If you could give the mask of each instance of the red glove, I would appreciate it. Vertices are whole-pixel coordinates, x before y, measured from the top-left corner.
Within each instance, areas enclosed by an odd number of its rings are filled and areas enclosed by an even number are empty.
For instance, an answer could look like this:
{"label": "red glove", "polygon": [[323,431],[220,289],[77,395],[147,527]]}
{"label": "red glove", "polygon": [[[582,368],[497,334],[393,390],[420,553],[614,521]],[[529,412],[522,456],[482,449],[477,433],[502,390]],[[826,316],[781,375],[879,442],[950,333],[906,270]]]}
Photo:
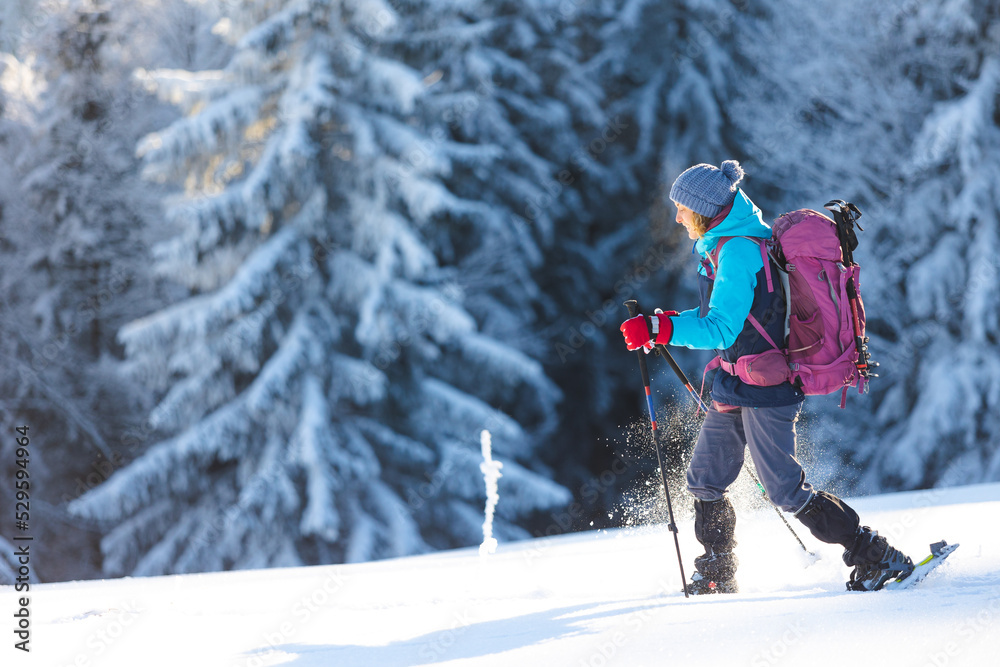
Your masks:
{"label": "red glove", "polygon": [[[663,313],[659,313],[650,317],[639,315],[623,322],[620,329],[623,334],[628,350],[633,351],[643,347],[652,350],[654,344],[668,344],[672,333],[672,323],[669,316],[676,315],[677,311],[668,311]],[[655,337],[651,334],[655,326],[657,330]]]}

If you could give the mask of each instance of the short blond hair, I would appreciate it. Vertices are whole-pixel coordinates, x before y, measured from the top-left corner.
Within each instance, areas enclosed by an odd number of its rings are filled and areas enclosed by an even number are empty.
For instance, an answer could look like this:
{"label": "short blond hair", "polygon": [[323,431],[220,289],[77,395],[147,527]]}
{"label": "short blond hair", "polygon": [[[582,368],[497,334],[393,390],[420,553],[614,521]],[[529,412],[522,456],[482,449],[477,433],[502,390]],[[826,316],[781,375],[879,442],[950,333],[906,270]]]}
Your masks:
{"label": "short blond hair", "polygon": [[694,223],[694,230],[700,238],[705,235],[709,228],[713,219],[709,217],[696,212],[692,211]]}

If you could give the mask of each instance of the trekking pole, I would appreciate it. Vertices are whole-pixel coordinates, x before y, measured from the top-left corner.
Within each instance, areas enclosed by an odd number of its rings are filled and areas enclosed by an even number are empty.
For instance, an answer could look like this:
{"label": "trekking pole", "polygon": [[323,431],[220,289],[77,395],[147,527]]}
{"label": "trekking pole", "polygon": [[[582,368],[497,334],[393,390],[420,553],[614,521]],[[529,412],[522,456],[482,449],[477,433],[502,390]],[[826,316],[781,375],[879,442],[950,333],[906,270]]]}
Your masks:
{"label": "trekking pole", "polygon": [[[772,504],[777,512],[779,517],[789,530],[806,553],[814,559],[817,558],[816,554],[810,551],[803,542],[792,527],[783,514],[777,507]],[[751,478],[763,496],[770,502],[764,487],[751,467],[747,465],[747,470],[750,474]]]}
{"label": "trekking pole", "polygon": [[[679,543],[678,529],[674,517],[668,485],[667,473],[661,452],[655,412],[651,395],[649,375],[644,351],[641,347],[637,351],[639,363],[651,424],[653,443],[655,449],[660,470],[667,504],[668,516],[668,528],[673,534],[681,577],[681,581],[685,597],[689,597],[688,590]],[[624,304],[628,310],[630,317],[635,317],[639,312],[637,300],[629,300]]]}
{"label": "trekking pole", "polygon": [[[698,404],[701,409],[707,414],[708,410],[699,393],[694,390],[685,374],[673,358],[666,346],[662,344],[656,344],[655,349],[669,364],[681,382]],[[789,530],[806,553],[815,558],[815,554],[809,551],[778,507],[772,504],[779,517]],[[748,467],[751,476],[755,483],[766,497],[766,492],[753,470]],[[637,301],[630,301],[625,304],[633,303],[638,311]],[[640,357],[641,365],[645,368],[645,360]],[[630,315],[633,309],[630,307]],[[652,404],[649,408],[652,412]]]}

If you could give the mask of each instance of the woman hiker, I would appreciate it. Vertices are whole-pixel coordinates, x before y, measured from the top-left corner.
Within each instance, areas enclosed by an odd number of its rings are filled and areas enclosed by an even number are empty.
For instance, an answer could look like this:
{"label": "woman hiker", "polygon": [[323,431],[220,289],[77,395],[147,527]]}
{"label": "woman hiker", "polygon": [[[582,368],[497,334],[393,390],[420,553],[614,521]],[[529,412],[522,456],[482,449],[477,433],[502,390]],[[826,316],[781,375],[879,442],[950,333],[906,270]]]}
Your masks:
{"label": "woman hiker", "polygon": [[[796,457],[796,422],[805,395],[787,381],[775,386],[753,386],[722,369],[716,374],[711,391],[712,401],[701,428],[687,472],[687,485],[695,500],[695,535],[706,551],[694,560],[696,570],[687,589],[693,594],[738,592],[734,509],[725,493],[743,467],[745,447],[749,451],[770,500],[784,511],[792,513],[819,540],[844,546],[843,562],[854,568],[846,585],[851,590],[878,590],[888,580],[913,569],[912,561],[869,527],[860,525],[858,514],[837,496],[811,488]],[[702,163],[685,170],[674,182],[668,195],[677,208],[676,222],[684,226],[701,260],[698,271],[700,306],[686,311],[634,317],[620,325],[629,351],[655,343],[716,350],[722,361],[734,363],[739,357],[772,349],[747,318],[752,313],[774,340],[783,342],[785,301],[781,290],[766,290],[764,258],[760,244],[771,237],[771,228],[764,222],[760,211],[738,186],[745,174],[737,161],[727,159],[720,168]],[[738,237],[727,240],[715,259],[712,253],[721,237]]]}

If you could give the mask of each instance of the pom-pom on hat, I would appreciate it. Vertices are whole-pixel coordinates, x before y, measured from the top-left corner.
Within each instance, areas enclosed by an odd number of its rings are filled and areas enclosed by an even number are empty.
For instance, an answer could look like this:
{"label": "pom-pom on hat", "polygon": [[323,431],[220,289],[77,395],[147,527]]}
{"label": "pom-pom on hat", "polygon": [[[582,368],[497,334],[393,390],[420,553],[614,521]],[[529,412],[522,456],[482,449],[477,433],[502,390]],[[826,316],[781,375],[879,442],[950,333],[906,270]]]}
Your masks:
{"label": "pom-pom on hat", "polygon": [[727,160],[722,163],[720,168],[707,164],[699,164],[691,167],[678,176],[671,187],[669,198],[676,203],[684,206],[699,214],[712,218],[716,217],[727,206],[733,202],[738,184],[744,176],[744,172],[737,160]]}

